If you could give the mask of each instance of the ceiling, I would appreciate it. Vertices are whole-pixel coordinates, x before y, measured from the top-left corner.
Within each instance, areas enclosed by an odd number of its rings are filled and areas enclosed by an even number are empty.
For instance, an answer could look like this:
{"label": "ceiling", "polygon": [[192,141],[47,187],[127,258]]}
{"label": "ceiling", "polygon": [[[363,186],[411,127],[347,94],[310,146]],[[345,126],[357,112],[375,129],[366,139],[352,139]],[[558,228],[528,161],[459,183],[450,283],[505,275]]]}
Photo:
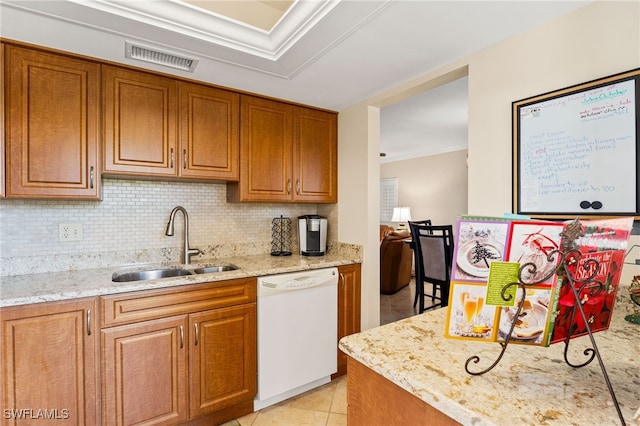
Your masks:
{"label": "ceiling", "polygon": [[[338,111],[384,92],[403,83],[505,39],[584,6],[593,0],[514,1],[324,0],[271,1],[265,0],[152,0],[0,0],[0,36],[163,72],[246,91]],[[464,78],[381,109],[381,151],[386,153],[385,161],[428,155],[466,148],[467,82]],[[128,58],[125,54],[125,42],[132,42],[145,48],[171,54],[194,61],[195,68],[190,72]]]}

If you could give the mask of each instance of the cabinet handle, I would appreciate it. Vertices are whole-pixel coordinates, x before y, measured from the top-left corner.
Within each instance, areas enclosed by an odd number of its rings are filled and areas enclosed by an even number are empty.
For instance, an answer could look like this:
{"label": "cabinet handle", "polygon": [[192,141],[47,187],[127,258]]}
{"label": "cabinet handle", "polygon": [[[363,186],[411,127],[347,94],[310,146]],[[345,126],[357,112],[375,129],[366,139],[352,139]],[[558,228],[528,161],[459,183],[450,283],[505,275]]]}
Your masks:
{"label": "cabinet handle", "polygon": [[301,188],[300,185],[300,181],[298,178],[296,181],[296,194],[299,195],[300,193]]}
{"label": "cabinet handle", "polygon": [[94,166],[91,166],[90,169],[90,188],[93,189],[94,187]]}
{"label": "cabinet handle", "polygon": [[183,169],[186,169],[187,167],[187,151],[185,148],[183,151]]}
{"label": "cabinet handle", "polygon": [[184,329],[182,325],[179,327],[180,331],[180,348],[182,349],[184,346]]}
{"label": "cabinet handle", "polygon": [[174,150],[172,147],[170,150],[170,168],[174,168]]}
{"label": "cabinet handle", "polygon": [[92,334],[91,329],[91,309],[88,309],[87,312],[86,317],[87,317],[86,321],[87,329],[87,335],[89,336]]}
{"label": "cabinet handle", "polygon": [[343,274],[344,273],[340,273],[339,275],[341,284],[340,283],[340,288],[343,289],[344,289],[345,285],[345,278]]}
{"label": "cabinet handle", "polygon": [[196,323],[194,324],[195,332],[195,346],[199,345],[198,344],[199,338],[199,332],[198,323]]}
{"label": "cabinet handle", "polygon": [[288,195],[291,194],[291,179],[288,179],[287,182],[287,193]]}

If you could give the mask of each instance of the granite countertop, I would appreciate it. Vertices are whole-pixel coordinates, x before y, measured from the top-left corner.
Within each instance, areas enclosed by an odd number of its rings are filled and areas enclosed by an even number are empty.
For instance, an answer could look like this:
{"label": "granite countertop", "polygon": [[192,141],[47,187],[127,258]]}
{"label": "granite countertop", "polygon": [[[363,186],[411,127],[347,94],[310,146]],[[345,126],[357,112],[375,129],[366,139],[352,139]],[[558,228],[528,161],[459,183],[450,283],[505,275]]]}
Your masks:
{"label": "granite countertop", "polygon": [[[465,371],[465,361],[474,354],[481,358],[474,371],[487,367],[496,360],[501,349],[499,344],[450,339],[444,337],[446,309],[439,309],[342,338],[339,348],[353,358],[460,423],[464,425],[621,425],[596,357],[588,366],[575,369],[565,363],[563,355],[565,345],[561,343],[546,347],[510,344],[498,365],[484,375],[472,376]],[[627,293],[621,288],[609,330],[594,333],[594,337],[625,420],[629,425],[640,425],[640,421],[632,419],[640,404],[640,326],[625,321],[624,317],[632,309]],[[570,359],[575,365],[587,360],[581,353],[590,342],[588,336],[573,339],[569,346]]]}
{"label": "granite countertop", "polygon": [[[138,264],[118,267],[20,275],[0,277],[0,307],[80,298],[133,291],[172,287],[176,286],[248,277],[268,275],[360,263],[361,259],[338,252],[333,254],[328,253],[324,256],[314,257],[307,257],[294,254],[286,257],[276,257],[268,254],[199,260],[186,266],[175,263],[156,263]],[[124,282],[112,282],[113,272],[122,272],[169,267],[192,269],[213,265],[226,265],[231,263],[239,268],[237,270],[140,281]]]}

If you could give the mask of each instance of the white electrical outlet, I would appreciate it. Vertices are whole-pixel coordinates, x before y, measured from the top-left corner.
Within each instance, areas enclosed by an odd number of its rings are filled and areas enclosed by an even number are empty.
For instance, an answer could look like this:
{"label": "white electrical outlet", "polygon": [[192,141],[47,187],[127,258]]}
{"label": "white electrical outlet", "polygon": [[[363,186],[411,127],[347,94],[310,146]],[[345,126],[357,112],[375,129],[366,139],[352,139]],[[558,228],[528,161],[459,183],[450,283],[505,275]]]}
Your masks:
{"label": "white electrical outlet", "polygon": [[83,240],[83,231],[81,223],[68,223],[66,224],[59,224],[59,241],[79,241]]}

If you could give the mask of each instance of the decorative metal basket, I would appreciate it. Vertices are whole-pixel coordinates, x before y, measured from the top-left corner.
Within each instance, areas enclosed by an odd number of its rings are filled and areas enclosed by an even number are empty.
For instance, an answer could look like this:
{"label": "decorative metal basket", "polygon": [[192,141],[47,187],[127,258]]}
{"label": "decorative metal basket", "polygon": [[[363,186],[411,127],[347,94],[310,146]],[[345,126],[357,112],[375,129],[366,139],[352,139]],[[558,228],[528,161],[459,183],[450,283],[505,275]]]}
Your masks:
{"label": "decorative metal basket", "polygon": [[288,256],[292,254],[291,246],[292,230],[292,223],[290,218],[281,216],[277,218],[272,219],[272,241],[271,256]]}

